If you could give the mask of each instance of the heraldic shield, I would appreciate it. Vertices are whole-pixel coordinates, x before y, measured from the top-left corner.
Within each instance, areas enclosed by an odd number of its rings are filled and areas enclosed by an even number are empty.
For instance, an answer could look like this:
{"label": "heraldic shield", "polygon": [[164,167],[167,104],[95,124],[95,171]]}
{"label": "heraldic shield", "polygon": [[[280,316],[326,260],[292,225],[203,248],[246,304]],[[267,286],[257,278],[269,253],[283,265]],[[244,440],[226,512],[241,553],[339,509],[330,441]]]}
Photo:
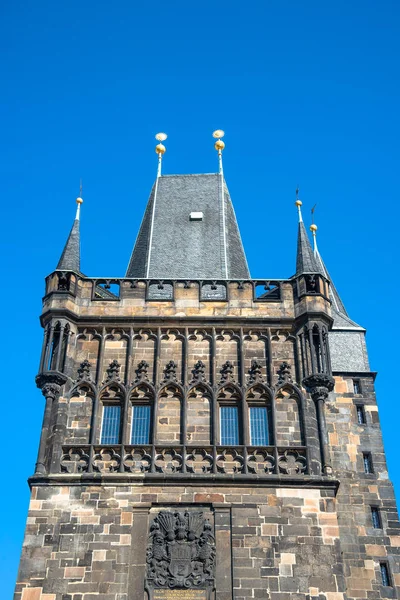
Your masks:
{"label": "heraldic shield", "polygon": [[147,550],[147,585],[151,588],[214,588],[215,555],[215,540],[210,522],[205,518],[203,512],[190,512],[166,511],[162,510],[151,524]]}

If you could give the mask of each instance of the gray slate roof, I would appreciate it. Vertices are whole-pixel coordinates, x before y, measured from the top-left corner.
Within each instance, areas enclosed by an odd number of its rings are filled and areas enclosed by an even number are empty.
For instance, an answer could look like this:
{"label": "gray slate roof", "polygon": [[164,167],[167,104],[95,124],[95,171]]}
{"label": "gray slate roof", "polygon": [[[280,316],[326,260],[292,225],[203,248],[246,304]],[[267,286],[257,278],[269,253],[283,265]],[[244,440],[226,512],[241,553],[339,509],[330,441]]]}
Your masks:
{"label": "gray slate roof", "polygon": [[75,219],[68,238],[61,256],[56,269],[58,270],[80,272],[80,232],[79,219]]}
{"label": "gray slate roof", "polygon": [[[250,276],[235,214],[227,186],[221,175],[215,174],[202,174],[198,175],[174,175],[162,176],[154,183],[125,277],[163,279],[246,279]],[[203,212],[203,220],[190,220],[191,212]]]}
{"label": "gray slate roof", "polygon": [[319,267],[319,271],[330,281],[330,298],[332,302],[332,316],[334,320],[333,329],[356,329],[366,331],[362,327],[352,320],[350,318],[341,299],[337,290],[321,256],[317,248],[315,251],[315,258]]}
{"label": "gray slate roof", "polygon": [[300,220],[298,231],[297,253],[296,266],[296,276],[308,273],[321,273],[321,269],[316,260],[303,222]]}

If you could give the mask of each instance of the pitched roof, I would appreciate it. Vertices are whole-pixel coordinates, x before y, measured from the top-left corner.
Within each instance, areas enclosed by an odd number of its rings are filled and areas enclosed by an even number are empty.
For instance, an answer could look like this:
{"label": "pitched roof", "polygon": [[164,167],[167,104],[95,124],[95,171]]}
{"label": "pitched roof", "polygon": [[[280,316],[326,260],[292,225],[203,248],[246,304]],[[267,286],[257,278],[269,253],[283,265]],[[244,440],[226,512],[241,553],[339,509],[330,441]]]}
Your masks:
{"label": "pitched roof", "polygon": [[298,230],[297,252],[296,265],[296,276],[308,273],[320,273],[321,269],[316,260],[303,222],[304,221],[300,220]]}
{"label": "pitched roof", "polygon": [[126,277],[164,279],[246,279],[250,276],[235,214],[227,186],[222,176],[218,174],[201,174],[199,175],[170,175],[158,177],[152,189],[126,273]]}
{"label": "pitched roof", "polygon": [[58,270],[80,272],[80,238],[79,215],[77,211],[77,217],[74,222],[69,235],[56,269]]}

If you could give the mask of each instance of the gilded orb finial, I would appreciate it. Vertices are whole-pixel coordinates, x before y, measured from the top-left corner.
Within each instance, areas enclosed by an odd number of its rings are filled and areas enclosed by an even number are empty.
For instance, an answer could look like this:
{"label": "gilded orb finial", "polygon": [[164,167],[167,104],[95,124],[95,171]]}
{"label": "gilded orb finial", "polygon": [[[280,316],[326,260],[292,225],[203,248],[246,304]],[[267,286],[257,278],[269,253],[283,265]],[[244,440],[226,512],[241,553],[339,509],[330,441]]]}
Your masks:
{"label": "gilded orb finial", "polygon": [[295,204],[297,207],[301,207],[302,205],[302,201],[299,199],[297,199],[295,203]]}
{"label": "gilded orb finial", "polygon": [[318,229],[316,224],[312,223],[310,227],[310,231],[314,233],[314,232],[318,231],[316,230]]}
{"label": "gilded orb finial", "polygon": [[161,142],[165,141],[167,138],[167,134],[160,132],[161,133],[157,133],[155,137],[160,143],[156,145],[155,151],[158,155],[162,155],[166,152],[166,148]]}
{"label": "gilded orb finial", "polygon": [[159,143],[161,144],[157,144],[155,148],[155,152],[159,155],[163,155],[166,151],[166,147],[163,144]]}
{"label": "gilded orb finial", "polygon": [[166,147],[161,143],[167,139],[167,134],[160,132],[155,135],[156,140],[160,142],[156,145],[155,150],[158,156],[158,162],[157,177],[161,177],[161,169],[162,157],[166,151]]}
{"label": "gilded orb finial", "polygon": [[223,130],[219,129],[213,132],[212,136],[218,140],[214,143],[214,148],[218,151],[219,163],[219,172],[222,176],[223,174],[222,155],[222,151],[223,151],[225,147],[225,143],[220,138],[224,137],[225,133]]}
{"label": "gilded orb finial", "polygon": [[76,199],[76,203],[79,205],[83,203],[83,199],[81,197],[77,197]]}
{"label": "gilded orb finial", "polygon": [[225,144],[220,138],[224,137],[225,133],[223,130],[219,129],[213,132],[213,137],[217,139],[217,140],[214,145],[215,149],[219,152],[220,152],[225,148]]}

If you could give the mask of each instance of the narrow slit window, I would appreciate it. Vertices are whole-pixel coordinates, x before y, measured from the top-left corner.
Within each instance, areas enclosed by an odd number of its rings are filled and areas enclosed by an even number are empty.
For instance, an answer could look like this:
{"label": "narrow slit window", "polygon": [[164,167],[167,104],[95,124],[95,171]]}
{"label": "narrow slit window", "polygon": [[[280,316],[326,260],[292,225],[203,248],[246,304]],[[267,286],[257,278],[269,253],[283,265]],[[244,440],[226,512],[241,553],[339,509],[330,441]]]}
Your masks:
{"label": "narrow slit window", "polygon": [[372,458],[371,453],[367,452],[368,453],[363,453],[363,459],[364,471],[366,474],[370,474],[373,473],[373,469]]}
{"label": "narrow slit window", "polygon": [[383,587],[384,586],[391,586],[390,576],[389,571],[388,564],[384,562],[380,562],[380,570],[382,582]]}
{"label": "narrow slit window", "polygon": [[361,385],[360,380],[356,379],[354,381],[353,379],[353,384],[354,394],[361,394]]}
{"label": "narrow slit window", "polygon": [[269,434],[268,419],[269,415],[266,407],[257,407],[253,406],[249,408],[250,416],[250,435],[251,445],[256,446],[256,445],[265,446],[269,444]]}
{"label": "narrow slit window", "polygon": [[101,436],[101,444],[116,444],[120,443],[120,434],[121,412],[121,407],[118,405],[105,405],[103,409],[102,431]]}
{"label": "narrow slit window", "polygon": [[364,406],[362,405],[356,405],[357,419],[358,424],[366,424],[366,420]]}
{"label": "narrow slit window", "polygon": [[220,408],[220,421],[221,445],[239,445],[239,433],[238,412],[238,408],[235,406],[224,406]]}
{"label": "narrow slit window", "polygon": [[149,444],[150,432],[151,409],[151,405],[134,405],[132,413],[132,421],[131,444],[137,445],[138,444]]}
{"label": "narrow slit window", "polygon": [[371,507],[372,524],[375,529],[381,529],[382,525],[380,511],[378,507]]}

